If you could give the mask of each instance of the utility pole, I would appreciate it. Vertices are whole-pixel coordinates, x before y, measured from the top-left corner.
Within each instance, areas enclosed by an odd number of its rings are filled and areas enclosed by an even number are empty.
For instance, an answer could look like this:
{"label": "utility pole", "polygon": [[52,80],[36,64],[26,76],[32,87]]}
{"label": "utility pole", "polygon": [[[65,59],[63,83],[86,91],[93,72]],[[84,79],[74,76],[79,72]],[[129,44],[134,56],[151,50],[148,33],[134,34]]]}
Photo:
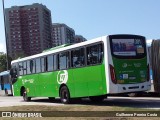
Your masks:
{"label": "utility pole", "polygon": [[9,70],[9,64],[8,57],[9,59],[8,54],[8,42],[7,37],[6,24],[5,12],[4,5],[4,0],[2,0],[3,10],[3,14],[4,22],[5,36],[6,50],[6,58],[7,70]]}
{"label": "utility pole", "polygon": [[[5,11],[4,4],[4,0],[2,0],[3,12],[4,23],[5,35],[6,51],[6,58],[7,70],[9,70],[9,62],[8,57],[9,59],[8,52],[8,38],[7,40],[8,37],[7,36],[6,23]],[[11,76],[9,80],[10,83],[11,95],[13,95],[12,84]]]}

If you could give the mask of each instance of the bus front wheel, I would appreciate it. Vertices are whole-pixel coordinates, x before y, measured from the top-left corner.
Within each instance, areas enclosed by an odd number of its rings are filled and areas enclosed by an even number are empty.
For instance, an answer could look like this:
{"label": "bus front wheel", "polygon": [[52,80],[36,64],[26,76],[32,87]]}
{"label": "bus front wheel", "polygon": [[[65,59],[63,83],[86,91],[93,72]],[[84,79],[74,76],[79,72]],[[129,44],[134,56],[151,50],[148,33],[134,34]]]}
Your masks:
{"label": "bus front wheel", "polygon": [[30,101],[31,99],[31,97],[28,97],[27,94],[26,90],[24,90],[23,95],[24,102],[25,101]]}
{"label": "bus front wheel", "polygon": [[71,101],[70,94],[68,88],[65,86],[63,86],[60,90],[60,96],[61,102],[65,104],[69,104]]}

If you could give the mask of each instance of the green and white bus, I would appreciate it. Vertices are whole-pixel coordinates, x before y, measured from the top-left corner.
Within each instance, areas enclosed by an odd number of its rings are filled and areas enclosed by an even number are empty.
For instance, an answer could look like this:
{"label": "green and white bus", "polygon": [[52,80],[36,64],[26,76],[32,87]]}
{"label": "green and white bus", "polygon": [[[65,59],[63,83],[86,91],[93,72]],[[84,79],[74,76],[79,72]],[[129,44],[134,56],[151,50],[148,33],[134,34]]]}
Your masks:
{"label": "green and white bus", "polygon": [[15,60],[11,62],[12,67],[11,72],[13,87],[13,92],[14,96],[23,96],[24,100],[27,101],[31,100],[32,97],[47,97],[53,99],[56,97],[60,97],[62,103],[70,103],[71,99],[74,98],[89,97],[93,101],[102,101],[108,94],[129,93],[137,92],[142,91],[146,91],[150,89],[150,82],[148,74],[149,66],[148,60],[147,56],[146,43],[145,37],[137,35],[126,35],[121,34],[119,35],[111,35],[100,37],[95,39],[80,43],[72,45],[64,45],[47,50],[39,54]]}

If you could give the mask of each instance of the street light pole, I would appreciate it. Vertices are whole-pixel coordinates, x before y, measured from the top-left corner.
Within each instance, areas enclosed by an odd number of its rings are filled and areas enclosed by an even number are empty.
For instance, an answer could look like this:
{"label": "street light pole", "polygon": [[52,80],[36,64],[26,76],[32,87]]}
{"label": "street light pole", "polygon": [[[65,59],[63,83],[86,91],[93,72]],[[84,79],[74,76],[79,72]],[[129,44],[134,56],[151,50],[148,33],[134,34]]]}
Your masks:
{"label": "street light pole", "polygon": [[4,0],[2,0],[3,9],[3,13],[4,23],[5,34],[6,46],[6,58],[7,70],[9,69],[8,55],[8,44],[7,37],[6,24],[5,12],[4,5]]}
{"label": "street light pole", "polygon": [[[3,10],[4,26],[5,32],[6,48],[6,58],[7,70],[9,70],[9,62],[8,57],[9,59],[8,52],[8,41],[7,36],[6,23],[5,11],[4,4],[4,0],[2,0]],[[11,95],[13,95],[12,84],[11,78],[10,81],[9,79],[10,85]]]}

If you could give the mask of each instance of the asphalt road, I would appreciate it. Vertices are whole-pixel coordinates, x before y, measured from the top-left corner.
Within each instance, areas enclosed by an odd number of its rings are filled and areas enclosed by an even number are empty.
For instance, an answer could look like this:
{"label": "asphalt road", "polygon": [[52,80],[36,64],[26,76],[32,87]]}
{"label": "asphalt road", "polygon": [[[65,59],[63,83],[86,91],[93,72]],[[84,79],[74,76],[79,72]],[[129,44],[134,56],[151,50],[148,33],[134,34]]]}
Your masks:
{"label": "asphalt road", "polygon": [[[160,109],[160,96],[159,98],[157,97],[108,97],[108,98],[103,101],[104,102],[98,103],[93,103],[89,101],[91,100],[85,99],[80,100],[82,101],[78,101],[75,103],[72,104],[90,105],[94,105],[109,106],[129,107],[139,108],[156,109]],[[32,98],[31,102],[24,102],[22,97],[4,96],[0,96],[0,107],[14,106],[27,105],[47,105],[51,106],[60,105],[65,105],[61,103],[59,99],[57,99],[53,101],[49,101],[49,99],[45,98]]]}

